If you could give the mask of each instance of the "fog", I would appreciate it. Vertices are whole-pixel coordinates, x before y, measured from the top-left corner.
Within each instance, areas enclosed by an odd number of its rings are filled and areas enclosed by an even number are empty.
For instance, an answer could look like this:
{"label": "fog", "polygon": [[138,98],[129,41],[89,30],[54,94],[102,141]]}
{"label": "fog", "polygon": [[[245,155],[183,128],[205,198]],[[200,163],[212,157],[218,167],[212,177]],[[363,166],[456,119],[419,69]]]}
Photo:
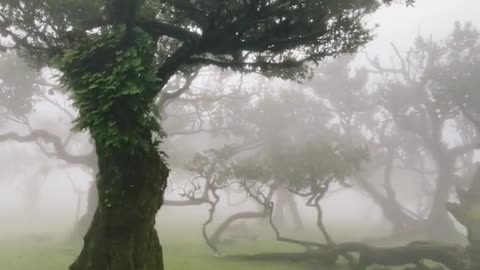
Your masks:
{"label": "fog", "polygon": [[[185,72],[173,76],[154,102],[155,112],[166,135],[159,148],[166,153],[170,172],[162,206],[156,216],[156,228],[165,253],[167,265],[174,265],[168,256],[191,249],[202,249],[198,256],[219,256],[317,248],[302,240],[330,244],[349,242],[360,242],[379,247],[403,246],[415,240],[440,242],[446,245],[468,245],[469,227],[458,221],[446,207],[448,202],[459,202],[456,188],[468,189],[477,170],[478,124],[478,72],[480,65],[480,2],[472,0],[418,0],[412,8],[398,4],[381,8],[367,18],[366,24],[373,28],[374,38],[356,53],[327,58],[312,68],[312,77],[296,81],[206,66],[187,76]],[[79,116],[71,94],[58,80],[58,71],[45,67],[37,70],[9,50],[0,54],[0,228],[0,252],[8,253],[9,243],[16,243],[23,248],[61,246],[66,242],[75,245],[68,261],[73,262],[93,217],[98,199],[95,188],[95,176],[99,171],[90,132],[73,130],[72,122]],[[25,269],[9,256],[1,256],[0,268]],[[182,95],[168,97],[183,87]]]}

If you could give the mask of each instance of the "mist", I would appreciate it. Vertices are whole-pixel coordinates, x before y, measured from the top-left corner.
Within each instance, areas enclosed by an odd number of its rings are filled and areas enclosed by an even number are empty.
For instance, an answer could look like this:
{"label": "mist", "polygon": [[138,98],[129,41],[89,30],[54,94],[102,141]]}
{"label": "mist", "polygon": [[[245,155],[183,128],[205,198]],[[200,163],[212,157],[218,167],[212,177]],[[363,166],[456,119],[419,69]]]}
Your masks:
{"label": "mist", "polygon": [[[480,2],[468,0],[418,0],[411,5],[405,1],[370,1],[372,6],[361,7],[359,3],[332,8],[325,14],[345,12],[345,25],[335,29],[337,16],[320,19],[306,11],[320,8],[311,1],[300,1],[309,7],[295,1],[231,1],[230,6],[210,1],[166,1],[161,4],[138,0],[138,16],[131,21],[110,14],[111,22],[97,25],[89,10],[105,13],[109,4],[88,1],[75,7],[50,3],[31,8],[28,1],[0,1],[0,255],[0,269],[17,270],[42,269],[96,270],[279,269],[480,269],[479,176],[478,160],[480,118]],[[242,19],[256,20],[269,8],[286,15],[270,21],[270,16],[245,26],[245,33],[235,24]],[[270,2],[253,11],[246,8],[257,2]],[[294,45],[309,34],[321,36]],[[158,24],[146,26],[151,14]],[[205,26],[200,14],[213,19]],[[227,36],[230,26],[238,32]]]}

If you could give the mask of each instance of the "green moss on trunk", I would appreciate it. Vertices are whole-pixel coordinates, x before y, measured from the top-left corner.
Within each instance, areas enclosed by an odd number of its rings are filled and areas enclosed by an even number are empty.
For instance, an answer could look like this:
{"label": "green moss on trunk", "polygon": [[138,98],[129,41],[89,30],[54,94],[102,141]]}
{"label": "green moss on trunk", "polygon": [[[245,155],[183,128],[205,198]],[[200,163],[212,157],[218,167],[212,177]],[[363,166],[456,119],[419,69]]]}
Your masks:
{"label": "green moss on trunk", "polygon": [[154,146],[151,144],[151,150],[144,155],[132,155],[119,151],[112,156],[103,154],[101,146],[97,145],[97,153],[99,157],[99,168],[98,185],[99,202],[91,226],[84,239],[84,247],[76,261],[69,270],[105,270],[109,269],[122,270],[163,270],[162,249],[155,228],[155,215],[162,204],[163,192],[168,174],[168,170]]}
{"label": "green moss on trunk", "polygon": [[90,227],[84,239],[84,246],[78,258],[70,268],[72,270],[163,270],[162,249],[154,227],[156,214],[163,202],[163,195],[169,171],[158,148],[163,135],[157,119],[153,113],[153,97],[165,83],[157,79],[154,59],[156,44],[150,37],[138,29],[127,32],[120,27],[109,34],[103,35],[66,52],[58,62],[58,66],[64,73],[63,80],[72,90],[72,97],[80,115],[76,122],[76,129],[88,129],[95,142],[98,165],[97,187],[98,193],[98,205]]}

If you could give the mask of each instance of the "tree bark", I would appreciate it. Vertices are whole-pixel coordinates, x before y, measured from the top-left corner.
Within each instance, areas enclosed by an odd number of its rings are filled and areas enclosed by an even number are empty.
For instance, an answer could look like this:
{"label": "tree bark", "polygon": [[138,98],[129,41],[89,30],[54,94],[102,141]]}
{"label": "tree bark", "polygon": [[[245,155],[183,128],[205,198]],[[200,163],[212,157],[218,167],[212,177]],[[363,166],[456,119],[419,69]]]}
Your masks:
{"label": "tree bark", "polygon": [[402,234],[410,231],[417,228],[421,225],[421,221],[415,219],[404,212],[399,202],[394,198],[389,197],[385,196],[380,192],[370,183],[361,176],[357,176],[356,180],[360,187],[369,194],[373,202],[375,202],[377,206],[379,206],[385,218],[392,224],[393,230],[393,234],[397,233]]}
{"label": "tree bark", "polygon": [[480,193],[480,170],[478,168],[471,184],[468,189],[458,188],[457,192],[459,203],[448,203],[447,206],[448,211],[453,215],[455,219],[467,229],[467,236],[469,243],[468,251],[471,262],[470,270],[480,270]]}
{"label": "tree bark", "polygon": [[440,155],[436,153],[435,158],[438,170],[438,175],[436,181],[436,188],[431,211],[428,217],[427,223],[428,227],[428,236],[430,240],[440,240],[452,243],[457,243],[465,238],[456,229],[453,220],[449,217],[448,212],[445,206],[449,200],[450,195],[453,190],[455,177],[453,171],[453,167],[454,161]]}
{"label": "tree bark", "polygon": [[402,266],[410,264],[414,264],[418,266],[422,265],[424,258],[442,264],[453,270],[469,269],[464,259],[467,251],[462,247],[457,245],[450,245],[433,242],[413,242],[405,246],[395,247],[372,247],[362,243],[353,242],[339,244],[334,248],[338,252],[355,252],[359,254],[359,258],[356,270],[365,270],[370,265],[395,266]]}
{"label": "tree bark", "polygon": [[[147,151],[134,154],[119,150],[112,153],[105,150],[103,145],[96,143],[99,171],[97,179],[98,199],[98,205],[94,215],[92,223],[84,239],[84,246],[77,260],[70,266],[70,270],[163,270],[162,249],[155,228],[155,215],[162,204],[165,185],[169,172],[153,142],[148,146]],[[146,143],[152,140],[146,136],[151,136],[149,131],[145,131]]]}
{"label": "tree bark", "polygon": [[264,212],[240,212],[235,214],[234,214],[222,222],[212,234],[209,238],[209,242],[214,246],[213,251],[217,253],[219,252],[217,246],[219,243],[222,235],[228,228],[231,225],[239,220],[246,219],[259,219],[268,217],[268,213]]}
{"label": "tree bark", "polygon": [[[275,205],[274,214],[274,220],[281,225],[287,225],[285,224],[292,225],[293,230],[297,230],[303,227],[303,223],[294,196],[288,190],[284,189],[280,189],[277,193],[277,201]],[[288,222],[289,219],[287,215],[289,210],[291,214],[291,219],[292,223],[290,224]]]}

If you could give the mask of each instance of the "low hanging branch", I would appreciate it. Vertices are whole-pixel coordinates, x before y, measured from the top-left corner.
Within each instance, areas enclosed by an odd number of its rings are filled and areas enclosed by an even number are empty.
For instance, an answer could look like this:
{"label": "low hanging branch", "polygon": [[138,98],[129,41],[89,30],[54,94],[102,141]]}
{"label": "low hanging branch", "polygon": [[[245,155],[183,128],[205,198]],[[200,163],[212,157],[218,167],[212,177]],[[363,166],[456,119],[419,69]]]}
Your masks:
{"label": "low hanging branch", "polygon": [[[315,181],[312,177],[310,183],[310,191],[305,193],[301,193],[292,189],[289,190],[295,194],[308,198],[306,204],[309,207],[314,207],[317,213],[317,220],[316,224],[318,228],[321,232],[326,242],[329,249],[335,249],[336,245],[331,236],[328,232],[323,222],[323,211],[320,204],[320,200],[325,197],[329,189],[330,185],[335,179],[334,177],[328,177],[319,182]],[[355,263],[351,255],[344,252],[336,254],[336,256],[341,256],[345,258],[351,266]]]}
{"label": "low hanging branch", "polygon": [[209,192],[211,186],[206,178],[206,183],[204,188],[203,186],[203,190],[200,195],[201,196],[196,195],[202,188],[199,183],[196,183],[195,180],[199,178],[203,178],[204,176],[194,177],[190,183],[192,190],[187,191],[184,187],[184,191],[179,195],[188,199],[186,200],[164,200],[163,206],[196,206],[213,203],[209,197]]}
{"label": "low hanging branch", "polygon": [[[210,236],[205,233],[204,235],[205,239],[214,252],[218,255],[220,254],[218,247],[217,247],[220,242],[221,237],[230,226],[234,223],[240,220],[251,219],[256,219],[265,218],[269,215],[267,211],[253,212],[255,211],[246,211],[242,212],[236,213],[230,216],[222,222]],[[239,184],[246,190],[248,197],[252,197],[247,186],[243,181]],[[273,191],[269,196],[273,196]],[[258,201],[254,198],[256,202],[260,202]]]}
{"label": "low hanging branch", "polygon": [[277,241],[283,242],[300,245],[304,247],[308,250],[314,247],[322,249],[328,247],[327,245],[315,242],[295,239],[282,236],[278,228],[274,222],[273,216],[274,204],[272,200],[273,194],[277,186],[274,184],[269,187],[269,191],[267,195],[262,194],[261,187],[257,189],[256,193],[253,192],[250,187],[245,184],[243,184],[249,196],[251,197],[261,205],[264,207],[266,215],[268,216],[270,225],[274,232]]}
{"label": "low hanging branch", "polygon": [[[252,255],[242,255],[228,256],[233,259],[271,261],[308,262],[316,264],[320,262],[324,264],[331,264],[336,262],[339,256],[345,257],[353,268],[358,270],[362,270],[372,265],[395,266],[414,265],[419,266],[423,266],[423,260],[430,260],[441,264],[453,270],[470,269],[470,260],[466,249],[458,245],[451,245],[433,242],[413,242],[405,246],[393,247],[373,247],[363,243],[357,242],[351,242],[335,244],[326,231],[322,230],[327,241],[327,244],[323,244],[314,242],[283,237],[273,221],[273,214],[274,203],[257,190],[257,195],[249,188],[247,188],[247,193],[264,206],[269,215],[270,224],[278,241],[300,245],[307,247],[307,251],[298,253],[263,253]],[[309,203],[317,207],[319,199],[316,195],[309,199]],[[356,263],[350,253],[354,253],[358,254],[358,259]],[[320,211],[317,222],[322,225]]]}
{"label": "low hanging branch", "polygon": [[84,154],[86,155],[73,155],[67,152],[65,145],[59,137],[47,131],[43,130],[32,130],[29,134],[23,135],[18,134],[14,132],[9,132],[4,134],[0,134],[0,141],[5,141],[10,140],[20,142],[34,142],[40,140],[47,142],[52,144],[56,152],[54,156],[67,162],[74,164],[79,164],[94,167],[96,166],[96,161],[94,153]]}
{"label": "low hanging branch", "polygon": [[256,192],[252,192],[252,187],[250,187],[245,184],[243,185],[249,196],[252,198],[264,207],[264,215],[268,216],[269,223],[275,235],[277,241],[288,243],[302,246],[306,248],[306,252],[296,252],[287,253],[283,252],[279,253],[263,253],[251,255],[240,255],[228,256],[228,258],[234,259],[258,261],[272,261],[301,262],[306,263],[313,262],[318,263],[319,261],[323,264],[329,265],[333,265],[336,261],[338,257],[336,251],[327,245],[315,242],[290,238],[282,236],[279,229],[274,222],[273,216],[274,204],[271,199],[276,186],[272,184],[269,188],[269,191],[267,195],[262,194],[261,188],[257,188]]}
{"label": "low hanging branch", "polygon": [[[211,236],[207,238],[210,240],[207,240],[215,245],[219,245],[221,237],[232,224],[239,221],[240,220],[265,218],[269,215],[264,212],[244,211],[246,212],[242,212],[236,213],[230,216],[221,223],[211,235]],[[218,252],[217,248],[216,247],[214,251]]]}

